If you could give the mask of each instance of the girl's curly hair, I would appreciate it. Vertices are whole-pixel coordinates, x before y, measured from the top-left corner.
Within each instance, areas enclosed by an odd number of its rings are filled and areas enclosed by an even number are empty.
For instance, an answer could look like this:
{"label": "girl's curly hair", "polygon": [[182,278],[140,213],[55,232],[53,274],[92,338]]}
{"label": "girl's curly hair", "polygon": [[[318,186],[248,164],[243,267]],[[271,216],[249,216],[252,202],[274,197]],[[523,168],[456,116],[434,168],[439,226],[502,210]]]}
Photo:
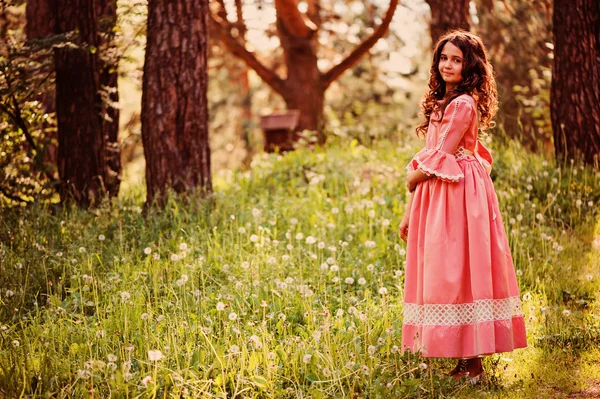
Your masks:
{"label": "girl's curly hair", "polygon": [[[452,100],[462,94],[469,94],[476,100],[481,131],[494,126],[493,119],[498,109],[497,90],[493,69],[488,59],[486,50],[480,37],[469,32],[461,31],[452,31],[441,37],[436,46],[433,56],[433,61],[430,72],[430,78],[428,83],[429,89],[420,103],[425,119],[416,129],[418,135],[422,137],[426,135],[427,129],[433,115],[439,110],[440,119],[435,121],[440,121],[446,107]],[[463,68],[461,73],[463,80],[450,92],[446,94],[446,85],[439,71],[439,64],[443,47],[448,41],[460,49],[463,54]]]}

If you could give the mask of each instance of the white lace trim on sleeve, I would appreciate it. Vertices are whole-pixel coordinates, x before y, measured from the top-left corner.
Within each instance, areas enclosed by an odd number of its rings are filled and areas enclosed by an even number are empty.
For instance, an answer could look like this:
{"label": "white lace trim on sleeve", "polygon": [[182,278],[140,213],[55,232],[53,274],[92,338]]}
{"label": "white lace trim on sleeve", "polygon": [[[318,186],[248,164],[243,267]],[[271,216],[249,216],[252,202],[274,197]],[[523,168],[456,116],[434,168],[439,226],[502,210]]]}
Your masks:
{"label": "white lace trim on sleeve", "polygon": [[[448,175],[435,170],[428,167],[424,165],[418,155],[414,159],[416,160],[418,169],[419,169],[424,173],[428,175],[433,175],[443,180],[451,182],[457,182],[461,179],[464,178],[464,174],[461,173],[456,175]],[[430,149],[430,151],[438,151],[434,149]],[[453,156],[451,153],[446,156]]]}

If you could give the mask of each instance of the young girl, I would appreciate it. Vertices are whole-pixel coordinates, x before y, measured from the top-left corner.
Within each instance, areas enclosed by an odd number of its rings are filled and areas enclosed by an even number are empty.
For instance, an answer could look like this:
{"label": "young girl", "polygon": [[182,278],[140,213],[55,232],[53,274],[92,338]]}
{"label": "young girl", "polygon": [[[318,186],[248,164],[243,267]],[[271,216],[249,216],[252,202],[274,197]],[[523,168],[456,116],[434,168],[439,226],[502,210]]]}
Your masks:
{"label": "young girl", "polygon": [[450,374],[459,379],[465,376],[476,382],[483,373],[481,356],[526,347],[526,335],[518,287],[509,247],[490,174],[492,159],[489,151],[477,140],[479,128],[488,129],[497,110],[497,95],[495,79],[482,40],[474,34],[459,31],[449,33],[441,38],[434,52],[428,90],[421,104],[426,120],[419,125],[417,132],[426,138],[426,147],[418,152],[408,166],[407,186],[412,195],[399,228],[401,237],[408,243],[405,279],[405,298],[402,346],[425,357],[459,358],[456,368]]}

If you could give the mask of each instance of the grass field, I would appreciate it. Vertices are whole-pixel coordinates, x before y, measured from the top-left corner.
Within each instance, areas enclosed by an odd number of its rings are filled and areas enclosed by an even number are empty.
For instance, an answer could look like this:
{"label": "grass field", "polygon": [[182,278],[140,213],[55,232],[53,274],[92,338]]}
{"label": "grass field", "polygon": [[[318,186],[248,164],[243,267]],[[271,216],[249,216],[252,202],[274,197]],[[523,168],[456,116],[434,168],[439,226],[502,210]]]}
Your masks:
{"label": "grass field", "polygon": [[496,149],[493,176],[518,275],[528,330],[529,348],[486,358],[487,380],[473,388],[443,376],[454,364],[445,360],[425,360],[400,351],[405,247],[396,232],[406,201],[404,167],[417,148],[386,143],[369,150],[354,143],[344,148],[334,145],[319,151],[298,150],[285,156],[257,155],[250,170],[215,174],[215,194],[211,201],[171,199],[163,210],[142,211],[144,190],[140,185],[129,186],[120,199],[90,212],[38,206],[0,211],[0,397],[99,398],[174,397],[241,398],[548,398],[585,397],[600,379],[600,214],[596,205],[600,199],[600,173],[574,164],[558,166],[550,160],[526,153],[515,144]]}

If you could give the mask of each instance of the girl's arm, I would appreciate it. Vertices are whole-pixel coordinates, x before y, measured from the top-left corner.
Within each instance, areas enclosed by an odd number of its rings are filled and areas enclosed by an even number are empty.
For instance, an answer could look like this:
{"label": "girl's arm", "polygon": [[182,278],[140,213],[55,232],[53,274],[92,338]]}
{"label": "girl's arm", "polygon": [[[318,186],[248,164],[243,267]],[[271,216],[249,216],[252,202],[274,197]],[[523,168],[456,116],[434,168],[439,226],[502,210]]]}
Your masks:
{"label": "girl's arm", "polygon": [[[432,175],[428,175],[423,172],[419,169],[416,169],[416,170],[409,172],[407,176],[407,186],[408,190],[412,193],[415,189],[418,183],[419,183],[432,177],[434,176]],[[412,195],[410,201],[412,202]]]}

